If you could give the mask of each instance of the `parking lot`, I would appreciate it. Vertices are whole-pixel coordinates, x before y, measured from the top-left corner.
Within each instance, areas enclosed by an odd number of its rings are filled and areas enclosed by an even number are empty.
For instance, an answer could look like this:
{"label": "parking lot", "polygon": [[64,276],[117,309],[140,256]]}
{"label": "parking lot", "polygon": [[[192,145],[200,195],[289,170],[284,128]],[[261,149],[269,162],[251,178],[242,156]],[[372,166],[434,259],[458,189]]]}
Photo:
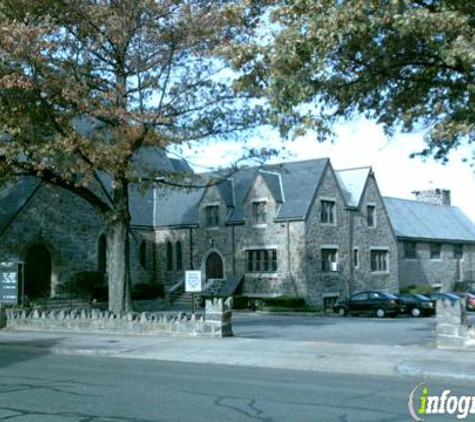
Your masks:
{"label": "parking lot", "polygon": [[[247,338],[272,339],[346,343],[394,345],[430,344],[435,342],[435,334],[436,318],[415,318],[404,316],[380,319],[376,318],[353,317],[321,316],[278,315],[242,312],[236,312],[233,316],[233,328],[235,336]],[[474,322],[475,316],[470,314],[469,320]]]}

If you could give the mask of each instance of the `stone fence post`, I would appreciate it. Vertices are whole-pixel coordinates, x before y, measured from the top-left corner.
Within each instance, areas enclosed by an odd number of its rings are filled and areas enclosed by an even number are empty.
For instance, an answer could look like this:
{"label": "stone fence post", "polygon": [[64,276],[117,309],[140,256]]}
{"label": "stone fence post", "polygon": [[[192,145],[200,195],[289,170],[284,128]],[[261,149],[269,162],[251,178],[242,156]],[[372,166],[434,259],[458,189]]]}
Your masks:
{"label": "stone fence post", "polygon": [[232,320],[233,298],[231,297],[224,301],[222,298],[210,300],[206,300],[205,315],[206,323],[210,323],[214,325],[213,331],[216,333],[222,333],[217,337],[229,337],[233,336],[232,325]]}
{"label": "stone fence post", "polygon": [[467,320],[465,306],[465,299],[450,302],[449,300],[437,300],[436,311],[437,324],[436,328],[437,348],[446,348],[459,349],[465,347],[469,328],[467,324]]}

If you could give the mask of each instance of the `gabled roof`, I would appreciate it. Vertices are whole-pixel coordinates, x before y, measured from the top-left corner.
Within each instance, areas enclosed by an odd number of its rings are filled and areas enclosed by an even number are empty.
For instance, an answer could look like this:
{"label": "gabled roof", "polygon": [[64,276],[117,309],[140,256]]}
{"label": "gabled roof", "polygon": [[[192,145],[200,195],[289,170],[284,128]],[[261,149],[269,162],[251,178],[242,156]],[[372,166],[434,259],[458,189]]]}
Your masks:
{"label": "gabled roof", "polygon": [[164,188],[162,189],[157,189],[157,193],[155,202],[154,219],[154,226],[190,226],[198,224],[199,218],[199,209],[198,205],[204,193],[205,188],[192,189],[185,191],[181,189],[170,189]]}
{"label": "gabled roof", "polygon": [[11,223],[16,216],[26,204],[30,198],[38,188],[41,183],[39,179],[35,177],[24,176],[2,188],[0,192],[0,236]]}
{"label": "gabled roof", "polygon": [[396,237],[419,240],[435,240],[444,241],[475,242],[475,225],[459,208],[451,206],[434,205],[413,200],[383,197],[387,209],[389,217],[395,233]]}
{"label": "gabled roof", "polygon": [[[267,165],[260,168],[247,168],[237,171],[230,180],[226,180],[217,186],[226,205],[234,206],[226,223],[237,224],[244,222],[245,218],[244,211],[244,204],[258,173],[262,176],[271,193],[276,201],[281,204],[275,220],[301,219],[305,218],[311,205],[314,196],[329,160],[325,159],[312,160],[271,165]],[[179,226],[196,225],[199,221],[198,209],[201,198],[204,193],[204,189],[187,190],[168,189],[165,193],[157,198],[155,210],[155,224],[159,226]]]}
{"label": "gabled roof", "polygon": [[347,206],[352,207],[357,207],[359,204],[368,178],[371,173],[371,167],[362,167],[360,168],[338,170],[335,172],[345,198]]}

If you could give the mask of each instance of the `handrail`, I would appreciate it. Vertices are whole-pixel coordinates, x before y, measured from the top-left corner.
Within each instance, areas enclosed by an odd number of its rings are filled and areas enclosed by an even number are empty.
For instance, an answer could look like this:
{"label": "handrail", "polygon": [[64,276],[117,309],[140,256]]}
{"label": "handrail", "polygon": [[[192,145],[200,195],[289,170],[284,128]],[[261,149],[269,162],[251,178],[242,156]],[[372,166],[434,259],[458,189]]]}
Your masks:
{"label": "handrail", "polygon": [[167,293],[173,293],[177,290],[184,285],[185,281],[184,280],[180,280],[168,289],[167,288]]}

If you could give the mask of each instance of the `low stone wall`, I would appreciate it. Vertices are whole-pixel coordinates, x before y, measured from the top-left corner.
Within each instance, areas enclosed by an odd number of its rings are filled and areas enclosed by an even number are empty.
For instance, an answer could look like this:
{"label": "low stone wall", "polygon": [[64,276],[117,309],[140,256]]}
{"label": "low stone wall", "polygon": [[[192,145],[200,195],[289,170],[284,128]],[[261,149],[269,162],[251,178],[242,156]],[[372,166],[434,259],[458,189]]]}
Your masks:
{"label": "low stone wall", "polygon": [[468,326],[465,307],[465,300],[451,302],[448,300],[438,300],[436,306],[437,320],[436,333],[437,347],[445,349],[475,349],[475,327]]}
{"label": "low stone wall", "polygon": [[98,333],[136,335],[162,335],[196,337],[228,337],[233,335],[232,326],[232,300],[215,299],[206,301],[206,310],[204,315],[163,312],[133,312],[116,315],[109,312],[95,309],[71,310],[58,310],[44,311],[33,309],[5,309],[6,319],[6,328],[13,330],[36,331],[56,331],[82,333]]}

